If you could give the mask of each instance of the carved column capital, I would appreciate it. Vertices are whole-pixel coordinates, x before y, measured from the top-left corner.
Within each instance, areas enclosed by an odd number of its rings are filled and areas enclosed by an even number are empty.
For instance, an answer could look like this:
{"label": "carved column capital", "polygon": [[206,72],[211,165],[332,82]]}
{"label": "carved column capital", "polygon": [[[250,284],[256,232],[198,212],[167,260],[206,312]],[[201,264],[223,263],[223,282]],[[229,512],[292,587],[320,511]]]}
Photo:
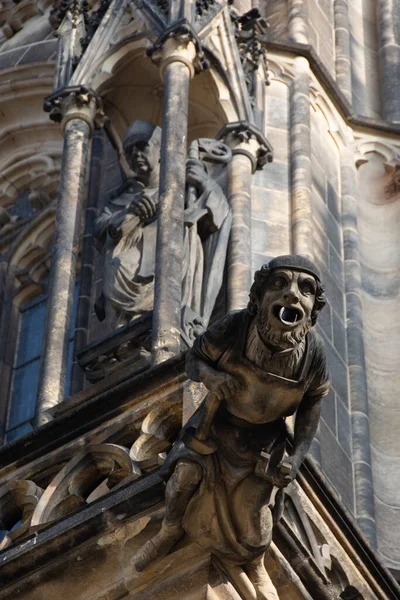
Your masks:
{"label": "carved column capital", "polygon": [[253,174],[257,170],[261,170],[267,162],[272,162],[273,158],[273,148],[264,135],[255,125],[246,121],[227,123],[217,134],[217,139],[223,139],[228,146],[232,149],[232,155],[241,154],[247,156],[251,162]]}
{"label": "carved column capital", "polygon": [[201,43],[192,25],[185,17],[174,22],[156,41],[153,46],[147,49],[147,55],[151,57],[153,61],[160,65],[162,79],[168,65],[174,62],[180,62],[184,64],[188,67],[191,79],[196,72],[209,68],[210,62],[205,58]]}
{"label": "carved column capital", "polygon": [[69,86],[55,92],[46,98],[44,102],[44,110],[50,113],[50,119],[60,124],[64,135],[66,125],[73,120],[79,120],[85,122],[89,127],[92,136],[95,128],[99,128],[103,126],[105,117],[101,98],[97,93],[85,86],[79,85],[75,86]]}
{"label": "carved column capital", "polygon": [[193,78],[195,71],[195,62],[197,58],[197,54],[195,44],[190,40],[183,40],[178,37],[170,37],[163,43],[162,48],[153,55],[153,60],[154,60],[160,63],[160,71],[162,79],[164,79],[165,70],[168,65],[174,62],[180,62],[186,65],[190,73],[190,78]]}

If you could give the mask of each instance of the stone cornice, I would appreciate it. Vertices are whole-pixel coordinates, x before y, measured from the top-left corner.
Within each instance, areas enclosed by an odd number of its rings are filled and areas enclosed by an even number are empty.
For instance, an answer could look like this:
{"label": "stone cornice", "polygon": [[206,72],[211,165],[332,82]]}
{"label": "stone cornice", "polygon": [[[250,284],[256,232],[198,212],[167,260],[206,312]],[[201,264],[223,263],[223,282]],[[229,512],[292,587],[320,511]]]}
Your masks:
{"label": "stone cornice", "polygon": [[267,44],[267,50],[278,53],[279,52],[296,56],[303,56],[308,59],[312,71],[327,93],[338,111],[343,118],[350,127],[369,132],[375,132],[377,131],[393,135],[400,135],[400,126],[380,119],[366,116],[356,113],[319,57],[313,46],[287,41],[269,41]]}

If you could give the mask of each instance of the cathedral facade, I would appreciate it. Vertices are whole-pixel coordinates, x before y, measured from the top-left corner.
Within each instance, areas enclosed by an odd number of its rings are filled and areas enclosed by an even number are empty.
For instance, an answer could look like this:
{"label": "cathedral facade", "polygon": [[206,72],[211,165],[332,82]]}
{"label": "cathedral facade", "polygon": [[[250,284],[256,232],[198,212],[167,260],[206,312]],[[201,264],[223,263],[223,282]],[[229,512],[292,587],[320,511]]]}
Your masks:
{"label": "cathedral facade", "polygon": [[[6,0],[0,3],[0,373],[0,599],[76,598],[101,600],[282,598],[289,599],[399,599],[400,533],[398,365],[400,357],[398,313],[400,298],[400,5],[397,0]],[[325,289],[326,304],[314,326],[324,345],[332,387],[323,399],[318,431],[297,478],[286,489],[284,512],[276,524],[264,561],[277,595],[243,592],[239,581],[207,548],[187,535],[141,572],[132,559],[158,531],[165,512],[161,468],[181,429],[205,399],[206,388],[186,375],[185,358],[196,340],[228,312],[246,309],[254,274],[275,257],[296,254],[313,261]],[[294,443],[295,417],[287,416],[288,448]]]}

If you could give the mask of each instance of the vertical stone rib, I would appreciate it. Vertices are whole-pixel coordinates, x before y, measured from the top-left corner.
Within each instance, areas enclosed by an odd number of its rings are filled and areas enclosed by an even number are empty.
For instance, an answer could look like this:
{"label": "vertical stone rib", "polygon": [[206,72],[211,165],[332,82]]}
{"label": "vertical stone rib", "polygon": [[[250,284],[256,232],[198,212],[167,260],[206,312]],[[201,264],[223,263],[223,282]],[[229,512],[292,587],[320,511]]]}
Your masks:
{"label": "vertical stone rib", "polygon": [[376,531],[371,459],[368,408],[368,394],[365,363],[361,297],[361,275],[356,203],[357,191],[357,186],[354,168],[354,156],[350,150],[344,148],[341,157],[342,229],[343,227],[347,334],[352,432],[356,518],[361,529],[372,545],[376,548]]}
{"label": "vertical stone rib", "polygon": [[232,221],[231,232],[228,249],[228,310],[236,310],[245,307],[248,301],[248,294],[252,283],[251,228],[251,195],[252,163],[249,157],[244,154],[233,152],[233,157],[229,166],[228,197],[232,212]]}
{"label": "vertical stone rib", "polygon": [[289,0],[289,17],[288,26],[290,39],[295,42],[303,44],[309,44],[309,38],[307,14],[307,8],[304,0]]}
{"label": "vertical stone rib", "polygon": [[350,28],[348,12],[348,0],[334,0],[334,7],[335,42],[336,57],[335,58],[336,82],[348,101],[352,103],[351,59],[350,61]]}
{"label": "vertical stone rib", "polygon": [[[89,333],[88,329],[90,313],[93,309],[92,297],[94,280],[95,246],[94,232],[96,219],[98,215],[99,201],[104,192],[104,181],[105,171],[104,167],[105,153],[105,145],[104,134],[102,130],[94,135],[92,143],[92,154],[88,195],[85,212],[85,233],[82,246],[79,290],[73,357],[89,343]],[[71,395],[78,392],[83,388],[85,377],[84,372],[77,362],[73,362],[71,382]]]}
{"label": "vertical stone rib", "polygon": [[313,240],[311,190],[312,179],[311,168],[310,109],[310,74],[308,60],[302,57],[296,57],[294,65],[295,75],[291,88],[290,113],[291,187],[292,250],[296,254],[301,254],[312,259],[313,255]]}
{"label": "vertical stone rib", "polygon": [[56,219],[55,232],[49,283],[49,292],[46,307],[45,327],[43,337],[39,382],[37,409],[37,425],[47,421],[47,417],[42,413],[60,402],[64,399],[68,356],[68,348],[73,302],[78,246],[78,237],[81,220],[83,195],[86,173],[90,133],[89,124],[83,120],[72,119],[65,125],[64,142]]}
{"label": "vertical stone rib", "polygon": [[400,122],[400,96],[399,92],[400,74],[400,0],[378,0],[377,9],[377,13],[379,44],[379,56],[381,76],[381,91],[382,113],[383,118],[389,121],[396,122]]}
{"label": "vertical stone rib", "polygon": [[180,349],[180,330],[181,308],[183,228],[187,140],[189,86],[191,75],[189,68],[183,62],[173,61],[166,66],[164,73],[164,89],[159,204],[158,219],[153,321],[153,362],[157,364],[178,353]]}

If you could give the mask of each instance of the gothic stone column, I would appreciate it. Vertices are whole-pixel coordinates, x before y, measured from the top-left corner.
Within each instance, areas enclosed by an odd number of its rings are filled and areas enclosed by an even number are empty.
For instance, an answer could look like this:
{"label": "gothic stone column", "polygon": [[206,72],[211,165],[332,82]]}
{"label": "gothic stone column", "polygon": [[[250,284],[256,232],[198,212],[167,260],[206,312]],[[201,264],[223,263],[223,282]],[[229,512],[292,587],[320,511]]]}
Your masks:
{"label": "gothic stone column", "polygon": [[311,259],[313,258],[313,243],[311,186],[312,182],[311,165],[310,109],[310,73],[308,60],[302,57],[297,57],[294,64],[295,74],[291,87],[290,110],[291,195],[292,241],[292,253],[301,254]]}
{"label": "gothic stone column", "polygon": [[53,247],[42,349],[39,378],[36,421],[39,426],[47,421],[46,411],[64,399],[67,372],[68,350],[76,273],[76,266],[78,247],[78,237],[81,221],[83,196],[88,158],[89,142],[93,129],[95,110],[95,100],[87,95],[71,94],[69,98],[62,123],[64,134],[64,143],[56,217],[54,242]]}
{"label": "gothic stone column", "polygon": [[251,239],[251,192],[252,174],[258,169],[262,169],[265,164],[272,161],[272,148],[260,130],[252,124],[244,122],[228,123],[217,135],[217,139],[223,139],[231,147],[233,156],[228,171],[228,198],[232,213],[232,223],[228,251],[227,267],[228,271],[228,311],[240,309],[246,306],[248,301],[248,292],[253,281]]}
{"label": "gothic stone column", "polygon": [[376,532],[370,444],[370,436],[368,410],[368,393],[364,349],[361,290],[361,275],[357,217],[357,185],[354,164],[354,154],[345,147],[341,154],[341,183],[345,281],[348,353],[349,359],[349,373],[352,431],[356,518],[358,525],[372,545],[376,548]]}
{"label": "gothic stone column", "polygon": [[289,12],[289,17],[288,26],[290,39],[298,43],[305,44],[309,44],[309,38],[306,0],[289,0],[288,6]]}
{"label": "gothic stone column", "polygon": [[194,74],[193,62],[196,56],[195,45],[190,41],[181,41],[177,38],[168,38],[163,45],[161,53],[161,73],[164,79],[163,116],[162,131],[159,200],[153,319],[153,363],[157,364],[177,354],[180,348],[182,264],[186,161],[189,88],[191,78]]}
{"label": "gothic stone column", "polygon": [[336,81],[340,89],[346,97],[347,100],[352,103],[351,63],[350,58],[350,30],[348,10],[348,0],[334,0],[334,15],[335,37],[336,61],[335,59]]}
{"label": "gothic stone column", "polygon": [[399,0],[378,0],[377,5],[378,32],[379,34],[379,55],[381,71],[381,89],[382,115],[384,119],[394,122],[400,122],[400,96],[399,92],[400,78],[400,29],[399,25],[400,15],[400,4]]}

